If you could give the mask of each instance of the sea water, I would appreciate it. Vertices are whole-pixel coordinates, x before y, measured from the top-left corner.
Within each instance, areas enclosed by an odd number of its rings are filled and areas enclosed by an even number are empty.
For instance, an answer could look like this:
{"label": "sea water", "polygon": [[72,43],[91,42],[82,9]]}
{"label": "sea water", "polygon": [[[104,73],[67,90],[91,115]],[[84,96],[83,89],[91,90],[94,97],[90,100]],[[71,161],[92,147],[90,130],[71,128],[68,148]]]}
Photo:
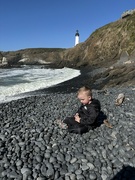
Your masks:
{"label": "sea water", "polygon": [[43,68],[40,66],[24,66],[20,68],[4,69],[0,69],[0,103],[5,102],[6,102],[24,97],[28,96],[27,95],[28,92],[30,97],[30,92],[41,89],[47,88],[60,83],[68,80],[78,76],[80,75],[80,71],[75,69],[69,68],[63,67],[65,68],[57,69]]}

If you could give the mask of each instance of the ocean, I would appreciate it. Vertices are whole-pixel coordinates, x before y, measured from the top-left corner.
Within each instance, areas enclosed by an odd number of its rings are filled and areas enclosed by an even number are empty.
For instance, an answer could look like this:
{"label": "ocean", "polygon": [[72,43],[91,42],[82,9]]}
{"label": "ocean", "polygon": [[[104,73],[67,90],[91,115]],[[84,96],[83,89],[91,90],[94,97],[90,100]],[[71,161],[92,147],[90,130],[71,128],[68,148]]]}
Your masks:
{"label": "ocean", "polygon": [[0,70],[0,103],[7,102],[25,97],[29,96],[32,94],[29,92],[32,92],[36,90],[39,90],[53,86],[65,81],[69,80],[80,75],[80,71],[75,69],[65,67],[60,69],[42,68],[42,66],[22,66],[21,68],[1,69]]}

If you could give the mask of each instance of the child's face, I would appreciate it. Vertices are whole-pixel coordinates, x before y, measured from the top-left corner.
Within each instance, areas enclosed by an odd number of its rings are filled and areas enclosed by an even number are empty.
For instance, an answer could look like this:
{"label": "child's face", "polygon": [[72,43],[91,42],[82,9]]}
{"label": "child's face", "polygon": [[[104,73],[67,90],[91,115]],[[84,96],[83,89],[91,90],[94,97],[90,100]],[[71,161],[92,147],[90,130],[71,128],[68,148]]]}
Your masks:
{"label": "child's face", "polygon": [[89,104],[91,100],[91,96],[88,96],[86,92],[81,92],[78,94],[78,98],[83,105]]}

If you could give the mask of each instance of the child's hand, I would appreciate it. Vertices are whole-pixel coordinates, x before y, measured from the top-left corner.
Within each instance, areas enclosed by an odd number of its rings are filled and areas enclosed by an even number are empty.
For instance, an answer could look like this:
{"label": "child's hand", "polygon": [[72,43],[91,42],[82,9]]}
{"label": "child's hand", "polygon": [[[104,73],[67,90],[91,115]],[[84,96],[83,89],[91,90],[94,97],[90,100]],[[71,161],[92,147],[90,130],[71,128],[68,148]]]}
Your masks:
{"label": "child's hand", "polygon": [[79,124],[80,122],[80,118],[78,113],[76,113],[74,117],[75,118],[75,122],[76,120]]}

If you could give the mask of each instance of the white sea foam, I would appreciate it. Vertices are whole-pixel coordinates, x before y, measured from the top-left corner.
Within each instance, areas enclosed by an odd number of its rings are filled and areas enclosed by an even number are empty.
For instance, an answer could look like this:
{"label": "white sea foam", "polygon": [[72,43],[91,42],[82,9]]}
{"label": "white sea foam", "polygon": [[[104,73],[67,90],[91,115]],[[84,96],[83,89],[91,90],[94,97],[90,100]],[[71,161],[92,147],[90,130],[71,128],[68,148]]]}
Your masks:
{"label": "white sea foam", "polygon": [[73,78],[81,74],[79,70],[71,69],[72,68],[53,69],[42,69],[38,67],[31,68],[29,67],[23,67],[25,68],[11,69],[1,69],[0,72],[0,102],[5,102],[10,101],[14,99],[18,99],[21,98],[23,93],[25,93],[41,89],[49,87],[60,83]]}

